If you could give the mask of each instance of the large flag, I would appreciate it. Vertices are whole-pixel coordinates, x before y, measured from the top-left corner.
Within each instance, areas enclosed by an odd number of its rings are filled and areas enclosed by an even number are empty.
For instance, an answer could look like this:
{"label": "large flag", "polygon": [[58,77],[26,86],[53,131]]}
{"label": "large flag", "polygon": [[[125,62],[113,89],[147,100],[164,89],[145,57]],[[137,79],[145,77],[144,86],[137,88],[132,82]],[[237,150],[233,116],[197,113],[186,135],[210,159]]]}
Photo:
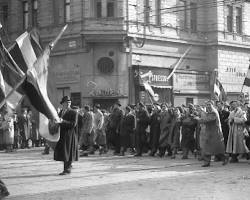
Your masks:
{"label": "large flag", "polygon": [[59,134],[59,130],[52,135],[49,134],[50,126],[50,122],[59,121],[59,118],[56,110],[52,104],[47,94],[47,87],[48,67],[48,63],[50,51],[49,47],[43,50],[38,36],[35,32],[28,33],[26,32],[17,38],[15,43],[9,50],[9,56],[13,61],[17,63],[23,73],[25,72],[26,77],[21,86],[22,91],[28,98],[33,107],[40,112],[39,118],[39,131],[41,136],[51,141],[58,141],[60,136]]}
{"label": "large flag", "polygon": [[[15,62],[12,58],[8,51],[5,47],[0,38],[0,49],[1,73],[2,78],[1,83],[1,89],[4,88],[5,96],[6,97],[11,92],[13,88],[24,76],[24,74],[19,68]],[[14,91],[8,99],[6,103],[13,109],[15,109],[20,102],[22,98],[22,96],[19,92],[15,91]],[[1,98],[1,103],[4,99]]]}
{"label": "large flag", "polygon": [[250,87],[250,66],[249,64],[248,73],[247,71],[247,76],[245,78],[243,85],[244,85],[248,87]]}
{"label": "large flag", "polygon": [[214,84],[214,94],[217,98],[217,100],[224,101],[228,100],[227,99],[227,96],[225,91],[221,83],[216,76]]}

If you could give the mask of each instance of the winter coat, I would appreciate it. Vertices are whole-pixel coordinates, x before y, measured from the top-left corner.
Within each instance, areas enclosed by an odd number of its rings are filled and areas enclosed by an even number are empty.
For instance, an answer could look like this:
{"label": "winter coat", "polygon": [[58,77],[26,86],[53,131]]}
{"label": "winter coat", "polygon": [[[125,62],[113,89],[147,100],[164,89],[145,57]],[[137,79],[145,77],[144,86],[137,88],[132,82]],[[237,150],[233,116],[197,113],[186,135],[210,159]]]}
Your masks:
{"label": "winter coat", "polygon": [[80,131],[81,129],[81,134],[85,134],[86,133],[90,134],[92,132],[94,125],[94,114],[91,112],[85,112],[83,116],[82,117],[82,125]]}
{"label": "winter coat", "polygon": [[205,155],[211,155],[224,154],[225,152],[224,141],[223,134],[221,129],[221,125],[219,115],[216,109],[215,109],[210,112],[204,113],[203,113],[201,117],[200,123],[206,124],[205,125],[204,142],[202,148],[202,153]]}
{"label": "winter coat", "polygon": [[54,152],[54,160],[58,161],[62,161],[66,162],[71,161],[78,161],[78,140],[76,132],[77,120],[77,113],[75,110],[71,109],[67,109],[67,110],[62,116],[62,110],[59,114],[59,118],[60,116],[63,120],[63,121],[60,125],[60,138],[56,145]]}
{"label": "winter coat", "polygon": [[170,133],[170,138],[169,136],[170,140],[169,139],[170,143],[172,149],[177,148],[181,147],[180,146],[180,133],[181,123],[181,119],[179,118],[174,117],[171,122]]}
{"label": "winter coat", "polygon": [[246,119],[246,114],[241,108],[237,108],[236,110],[230,112],[229,119],[228,121],[230,129],[229,130],[229,134],[227,143],[226,152],[229,153],[237,154],[249,152],[245,144],[245,142],[244,140],[246,128],[244,123],[246,122],[247,118]]}
{"label": "winter coat", "polygon": [[3,143],[6,145],[13,145],[14,143],[14,121],[12,117],[8,117],[8,119],[3,121],[2,123],[3,135]]}
{"label": "winter coat", "polygon": [[22,115],[21,114],[18,118],[18,126],[20,133],[20,134],[23,139],[23,140],[27,140],[30,139],[30,133],[28,125],[28,121],[27,117],[26,117]]}
{"label": "winter coat", "polygon": [[161,130],[160,134],[159,143],[159,147],[165,147],[170,144],[170,136],[171,120],[171,115],[169,111],[164,111],[160,113],[161,122],[160,123],[160,130]]}
{"label": "winter coat", "polygon": [[135,116],[130,113],[127,113],[129,114],[123,116],[121,123],[120,136],[120,142],[122,147],[128,147],[130,143],[130,134],[131,136],[134,132],[135,126]]}
{"label": "winter coat", "polygon": [[94,143],[98,145],[106,145],[106,134],[103,129],[104,121],[104,117],[103,113],[99,110],[97,110],[94,114],[94,125],[93,129],[94,133]]}

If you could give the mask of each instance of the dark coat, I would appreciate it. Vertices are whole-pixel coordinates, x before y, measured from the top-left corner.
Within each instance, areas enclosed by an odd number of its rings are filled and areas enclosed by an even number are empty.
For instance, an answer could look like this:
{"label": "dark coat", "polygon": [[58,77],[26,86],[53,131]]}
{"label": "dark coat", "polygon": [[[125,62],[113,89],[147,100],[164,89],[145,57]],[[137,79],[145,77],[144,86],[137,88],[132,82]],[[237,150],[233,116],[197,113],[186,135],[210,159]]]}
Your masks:
{"label": "dark coat", "polygon": [[109,126],[110,128],[116,131],[119,131],[120,127],[121,119],[122,121],[123,114],[122,110],[118,108],[115,108],[112,113],[111,113],[109,117],[110,117]]}
{"label": "dark coat", "polygon": [[158,147],[160,134],[161,131],[160,126],[161,119],[159,111],[158,113],[153,113],[150,119],[150,146],[152,151],[156,151]]}
{"label": "dark coat", "polygon": [[120,143],[122,147],[128,147],[130,142],[130,135],[133,134],[135,126],[135,116],[129,113],[129,114],[123,116],[121,123],[120,136]]}
{"label": "dark coat", "polygon": [[62,115],[61,111],[59,114],[59,118],[60,116],[63,120],[63,121],[60,125],[60,138],[56,145],[54,153],[54,160],[58,161],[62,161],[66,162],[71,161],[77,161],[78,159],[78,143],[76,131],[77,121],[77,112],[71,109],[68,109],[62,117]]}
{"label": "dark coat", "polygon": [[22,135],[23,140],[28,140],[30,138],[30,134],[28,133],[30,133],[28,129],[28,121],[27,117],[22,116],[24,115],[19,115],[21,116],[18,116],[18,126],[20,133],[21,137]]}
{"label": "dark coat", "polygon": [[193,151],[195,148],[195,137],[194,135],[195,131],[198,127],[198,122],[193,116],[187,115],[182,119],[181,125],[182,127],[182,134],[181,147],[185,149],[188,149]]}

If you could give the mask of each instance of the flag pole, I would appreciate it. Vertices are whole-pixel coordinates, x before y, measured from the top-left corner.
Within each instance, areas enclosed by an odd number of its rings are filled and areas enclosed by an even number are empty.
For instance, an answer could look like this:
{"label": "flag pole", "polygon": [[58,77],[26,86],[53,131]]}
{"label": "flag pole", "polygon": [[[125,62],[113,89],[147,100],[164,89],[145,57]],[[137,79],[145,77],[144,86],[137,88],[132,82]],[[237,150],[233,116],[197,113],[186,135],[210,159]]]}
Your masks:
{"label": "flag pole", "polygon": [[[5,104],[10,97],[22,84],[25,80],[27,76],[27,74],[23,75],[23,71],[22,73],[23,77],[22,78],[17,84],[7,95],[2,101],[0,104],[0,108]],[[58,41],[62,36],[68,26],[67,24],[66,24],[55,39],[48,45],[51,51],[54,48]],[[17,69],[20,69],[11,56],[10,54],[10,57],[15,65],[17,66]],[[1,43],[3,47],[3,48],[7,50],[3,44],[2,41]],[[9,53],[8,50],[7,52]]]}
{"label": "flag pole", "polygon": [[188,54],[192,47],[192,45],[190,45],[190,46],[181,57],[175,66],[172,71],[167,78],[168,81],[173,75],[175,71],[181,63],[185,56]]}

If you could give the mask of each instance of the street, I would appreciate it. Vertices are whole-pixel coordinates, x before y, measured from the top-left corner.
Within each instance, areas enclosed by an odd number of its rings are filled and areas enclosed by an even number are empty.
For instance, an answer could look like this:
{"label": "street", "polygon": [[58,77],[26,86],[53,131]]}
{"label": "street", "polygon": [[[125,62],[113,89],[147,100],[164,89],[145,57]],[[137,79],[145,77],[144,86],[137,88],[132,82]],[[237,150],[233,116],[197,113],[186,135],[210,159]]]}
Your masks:
{"label": "street", "polygon": [[71,175],[61,176],[57,175],[62,171],[62,163],[53,161],[53,152],[49,155],[41,155],[43,148],[35,148],[33,149],[19,150],[13,153],[0,152],[0,177],[5,183],[9,189],[10,195],[6,200],[55,200],[74,199],[97,200],[112,200],[134,199],[153,200],[162,199],[175,200],[180,199],[201,200],[205,199],[222,200],[248,200],[250,197],[250,166],[246,160],[241,159],[239,164],[229,164],[223,167],[220,162],[212,162],[211,168],[201,168],[202,163],[191,157],[187,160],[181,160],[181,154],[174,161],[168,157],[162,158],[145,156],[140,158],[136,158],[129,155],[124,157],[112,156],[111,153],[101,156],[97,155],[81,158],[79,162],[74,163]]}

